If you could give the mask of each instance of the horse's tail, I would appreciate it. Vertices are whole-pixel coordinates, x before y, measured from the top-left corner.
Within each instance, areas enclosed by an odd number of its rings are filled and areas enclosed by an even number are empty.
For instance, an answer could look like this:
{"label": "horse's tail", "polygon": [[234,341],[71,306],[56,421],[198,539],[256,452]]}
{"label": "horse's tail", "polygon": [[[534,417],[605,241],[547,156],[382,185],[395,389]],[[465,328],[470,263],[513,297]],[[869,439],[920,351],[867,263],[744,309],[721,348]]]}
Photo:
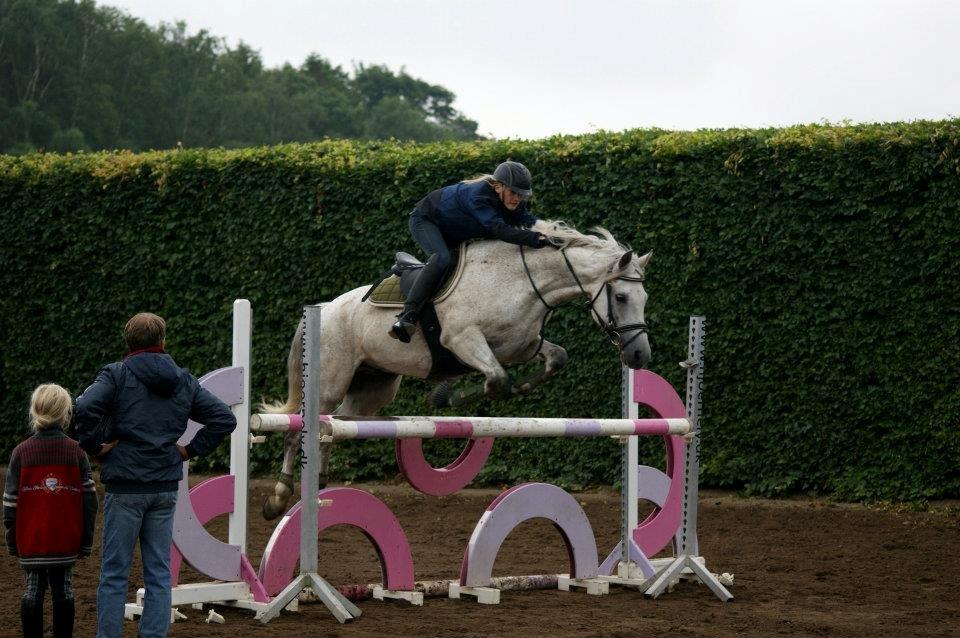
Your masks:
{"label": "horse's tail", "polygon": [[290,414],[297,413],[300,409],[302,398],[302,375],[303,371],[302,362],[303,355],[302,346],[303,333],[305,328],[302,318],[296,329],[288,356],[287,366],[288,382],[288,396],[285,403],[275,402],[261,404],[261,408],[264,412],[271,413]]}

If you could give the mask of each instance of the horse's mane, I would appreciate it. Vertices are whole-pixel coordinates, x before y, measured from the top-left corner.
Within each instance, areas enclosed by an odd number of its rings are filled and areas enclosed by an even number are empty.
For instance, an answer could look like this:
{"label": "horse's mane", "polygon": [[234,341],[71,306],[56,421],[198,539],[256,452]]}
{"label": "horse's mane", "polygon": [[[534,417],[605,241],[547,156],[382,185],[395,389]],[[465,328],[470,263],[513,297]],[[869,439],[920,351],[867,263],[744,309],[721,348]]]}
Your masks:
{"label": "horse's mane", "polygon": [[589,229],[593,234],[586,234],[582,233],[562,220],[538,220],[533,227],[535,231],[545,235],[562,248],[580,246],[594,248],[600,253],[615,257],[630,249],[627,245],[618,242],[607,229],[600,227],[593,227]]}

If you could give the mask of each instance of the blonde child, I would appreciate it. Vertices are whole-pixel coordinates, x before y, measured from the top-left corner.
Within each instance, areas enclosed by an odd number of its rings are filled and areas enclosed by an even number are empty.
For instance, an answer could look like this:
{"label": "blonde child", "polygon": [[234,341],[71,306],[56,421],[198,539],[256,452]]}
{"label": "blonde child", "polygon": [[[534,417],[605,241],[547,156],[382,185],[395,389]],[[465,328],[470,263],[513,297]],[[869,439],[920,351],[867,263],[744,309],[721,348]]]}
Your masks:
{"label": "blonde child", "polygon": [[52,594],[53,636],[57,638],[72,637],[75,608],[71,582],[73,563],[91,553],[97,506],[97,495],[86,454],[63,432],[72,415],[72,400],[66,389],[54,384],[43,384],[33,391],[29,409],[33,435],[14,449],[9,462],[3,498],[3,514],[8,551],[18,557],[26,575],[26,588],[21,601],[21,619],[24,637],[30,638],[43,636],[43,604],[48,584]]}

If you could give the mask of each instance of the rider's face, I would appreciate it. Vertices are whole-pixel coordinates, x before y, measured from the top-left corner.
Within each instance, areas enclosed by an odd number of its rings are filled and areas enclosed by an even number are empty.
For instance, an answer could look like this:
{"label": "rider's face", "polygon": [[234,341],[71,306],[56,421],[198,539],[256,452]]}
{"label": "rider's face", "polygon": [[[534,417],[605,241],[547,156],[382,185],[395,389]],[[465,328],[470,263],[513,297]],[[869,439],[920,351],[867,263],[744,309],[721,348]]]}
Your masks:
{"label": "rider's face", "polygon": [[522,195],[516,193],[502,184],[496,184],[495,189],[504,205],[509,211],[515,211],[524,199]]}

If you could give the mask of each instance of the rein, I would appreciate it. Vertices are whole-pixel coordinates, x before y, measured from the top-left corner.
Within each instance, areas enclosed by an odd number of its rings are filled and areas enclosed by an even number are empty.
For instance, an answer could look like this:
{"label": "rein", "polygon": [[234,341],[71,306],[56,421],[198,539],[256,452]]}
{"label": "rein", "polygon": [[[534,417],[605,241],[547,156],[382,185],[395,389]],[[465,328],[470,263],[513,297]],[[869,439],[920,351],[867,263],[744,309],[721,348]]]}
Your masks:
{"label": "rein", "polygon": [[[608,282],[598,289],[597,293],[583,304],[589,308],[613,345],[621,350],[625,348],[642,334],[649,334],[647,323],[637,323],[618,325],[614,314],[612,300],[613,296],[612,285]],[[543,332],[547,321],[554,310],[561,306],[551,306],[545,299],[535,283],[525,257],[524,245],[520,245],[520,252],[524,270],[532,287],[538,298],[547,310],[541,325],[540,334],[540,341],[535,352],[528,361],[539,355],[544,339]],[[568,269],[585,298],[589,296],[566,253],[566,249],[559,249]],[[603,290],[607,290],[607,317],[605,320],[596,309],[595,304]],[[620,276],[615,279],[636,282],[644,282],[644,276]],[[624,334],[632,331],[637,332],[624,343]]]}

